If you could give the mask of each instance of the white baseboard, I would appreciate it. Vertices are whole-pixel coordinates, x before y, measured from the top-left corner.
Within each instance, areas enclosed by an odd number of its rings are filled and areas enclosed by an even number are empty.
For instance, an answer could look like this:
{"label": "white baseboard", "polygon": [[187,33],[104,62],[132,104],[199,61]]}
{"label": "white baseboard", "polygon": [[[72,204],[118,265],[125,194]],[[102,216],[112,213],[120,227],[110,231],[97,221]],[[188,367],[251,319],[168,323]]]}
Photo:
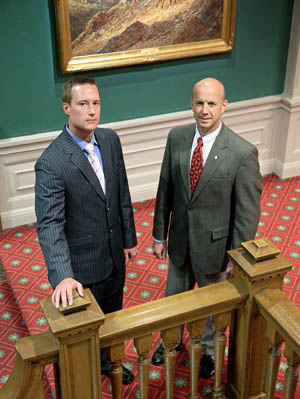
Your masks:
{"label": "white baseboard", "polygon": [[[117,131],[121,139],[130,188],[133,202],[154,198],[156,194],[161,163],[164,151],[167,136],[170,129],[176,126],[194,122],[192,110],[107,124],[103,126],[112,128]],[[4,184],[0,194],[0,208],[3,228],[8,228],[19,225],[35,222],[34,201],[34,165],[38,157],[60,132],[50,132],[9,139],[0,140],[0,170]],[[277,123],[282,107],[287,107],[280,96],[271,96],[263,98],[229,104],[228,108],[224,116],[224,122],[237,133],[256,145],[259,151],[260,166],[262,175],[274,173],[283,178],[300,175],[300,159],[292,162],[284,162],[277,158],[274,142],[278,136],[277,131],[281,125]]]}
{"label": "white baseboard", "polygon": [[36,222],[36,217],[34,209],[34,206],[29,207],[7,212],[2,212],[1,215],[3,229],[14,227]]}
{"label": "white baseboard", "polygon": [[285,164],[277,160],[274,163],[274,173],[278,176],[283,179],[294,177],[296,176],[300,176],[300,160],[295,162],[285,163]]}

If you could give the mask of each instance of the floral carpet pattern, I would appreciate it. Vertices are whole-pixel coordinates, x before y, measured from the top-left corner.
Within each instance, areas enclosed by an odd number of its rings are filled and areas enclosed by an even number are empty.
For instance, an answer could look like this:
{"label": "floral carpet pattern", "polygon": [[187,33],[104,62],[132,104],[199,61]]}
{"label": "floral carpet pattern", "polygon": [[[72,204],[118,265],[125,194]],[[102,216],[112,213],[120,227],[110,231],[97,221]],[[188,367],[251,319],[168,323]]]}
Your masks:
{"label": "floral carpet pattern", "polygon": [[[48,325],[38,302],[51,295],[52,290],[47,278],[47,272],[37,236],[35,223],[6,230],[0,233],[0,258],[3,266],[0,275],[0,389],[7,381],[14,367],[15,359],[15,343],[17,339],[48,330]],[[261,215],[257,237],[267,237],[279,248],[284,256],[291,260],[294,266],[284,279],[284,291],[288,298],[300,308],[300,177],[281,180],[272,174],[263,179],[264,188],[261,203]],[[152,226],[155,200],[134,203],[134,214],[139,245],[139,254],[135,261],[128,265],[124,290],[124,307],[132,306],[163,297],[168,267],[166,261],[157,261],[152,254]],[[183,349],[177,354],[174,388],[174,399],[189,398],[189,383],[188,336],[185,332]],[[133,342],[126,342],[126,356],[123,363],[135,373],[135,381],[127,387],[123,386],[123,397],[127,399],[136,399],[140,398],[137,374],[137,355]],[[164,368],[150,365],[149,395],[151,399],[165,398],[164,387]],[[276,384],[276,399],[284,397],[284,371],[287,366],[283,356],[280,366],[280,371]],[[47,367],[44,379],[46,398],[55,398],[51,367]],[[213,379],[199,381],[199,393],[202,398],[208,397],[212,389]],[[103,399],[111,398],[111,387],[109,379],[103,375]],[[153,351],[160,342],[159,332],[153,335]],[[300,383],[298,383],[296,398],[300,397]],[[224,382],[226,372],[225,366]]]}

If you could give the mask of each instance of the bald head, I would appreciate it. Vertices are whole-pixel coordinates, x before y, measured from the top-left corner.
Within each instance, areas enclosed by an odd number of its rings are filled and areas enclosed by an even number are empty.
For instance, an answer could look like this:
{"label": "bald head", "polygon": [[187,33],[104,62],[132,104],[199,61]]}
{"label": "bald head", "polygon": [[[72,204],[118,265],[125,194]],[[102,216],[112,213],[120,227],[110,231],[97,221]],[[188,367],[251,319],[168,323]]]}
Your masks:
{"label": "bald head", "polygon": [[225,100],[225,90],[224,86],[219,80],[212,78],[206,78],[199,81],[195,84],[193,88],[193,92],[192,96],[194,97],[195,91],[196,93],[198,89],[205,88],[208,90],[214,91],[217,95],[217,93],[221,96],[222,100]]}
{"label": "bald head", "polygon": [[222,117],[228,102],[225,98],[225,90],[223,84],[219,81],[213,78],[206,78],[194,84],[191,103],[192,108],[199,132],[203,136],[213,132],[220,126]]}

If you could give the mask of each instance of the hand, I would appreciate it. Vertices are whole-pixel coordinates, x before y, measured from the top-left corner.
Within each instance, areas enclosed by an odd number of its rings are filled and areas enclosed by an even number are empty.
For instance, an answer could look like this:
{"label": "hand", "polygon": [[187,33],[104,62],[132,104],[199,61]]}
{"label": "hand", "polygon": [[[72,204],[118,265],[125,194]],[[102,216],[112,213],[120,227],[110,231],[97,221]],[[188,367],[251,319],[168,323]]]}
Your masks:
{"label": "hand", "polygon": [[67,278],[63,280],[56,286],[56,287],[53,294],[52,295],[52,301],[53,305],[57,308],[59,307],[60,302],[62,303],[62,307],[64,308],[68,305],[72,305],[73,301],[73,297],[72,292],[73,289],[77,289],[79,295],[82,297],[84,296],[82,284],[72,278]]}
{"label": "hand", "polygon": [[125,262],[131,261],[135,258],[138,253],[138,251],[137,247],[135,247],[128,249],[124,249],[125,258]]}
{"label": "hand", "polygon": [[234,267],[233,263],[230,261],[229,261],[226,267],[225,274],[226,272],[226,278],[227,280],[232,279],[233,275]]}
{"label": "hand", "polygon": [[163,242],[158,242],[154,241],[153,244],[153,253],[156,257],[157,259],[161,260],[165,260],[167,257],[167,245],[165,241]]}

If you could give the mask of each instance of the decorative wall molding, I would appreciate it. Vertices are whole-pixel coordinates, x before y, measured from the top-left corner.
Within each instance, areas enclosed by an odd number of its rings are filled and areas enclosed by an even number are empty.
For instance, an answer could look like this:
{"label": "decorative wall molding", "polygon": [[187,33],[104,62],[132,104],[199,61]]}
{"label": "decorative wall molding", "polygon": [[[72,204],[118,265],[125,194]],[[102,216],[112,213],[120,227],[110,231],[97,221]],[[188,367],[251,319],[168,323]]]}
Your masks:
{"label": "decorative wall molding", "polygon": [[[223,121],[238,134],[257,146],[259,153],[260,166],[262,175],[266,175],[274,172],[280,177],[286,178],[300,174],[300,139],[298,134],[300,126],[300,99],[280,96],[272,96],[229,104]],[[194,122],[192,111],[183,111],[168,114],[102,125],[113,129],[117,131],[121,139],[130,187],[132,200],[136,201],[155,198],[162,159],[167,136],[170,129],[176,126]],[[34,202],[34,165],[38,157],[60,132],[49,132],[10,139],[0,140],[0,168],[2,181],[0,195],[0,206],[3,229],[35,221]],[[282,127],[288,123],[293,125],[288,129],[288,134],[282,133]],[[292,156],[284,157],[285,152],[291,152]],[[287,163],[281,160],[287,158]]]}

